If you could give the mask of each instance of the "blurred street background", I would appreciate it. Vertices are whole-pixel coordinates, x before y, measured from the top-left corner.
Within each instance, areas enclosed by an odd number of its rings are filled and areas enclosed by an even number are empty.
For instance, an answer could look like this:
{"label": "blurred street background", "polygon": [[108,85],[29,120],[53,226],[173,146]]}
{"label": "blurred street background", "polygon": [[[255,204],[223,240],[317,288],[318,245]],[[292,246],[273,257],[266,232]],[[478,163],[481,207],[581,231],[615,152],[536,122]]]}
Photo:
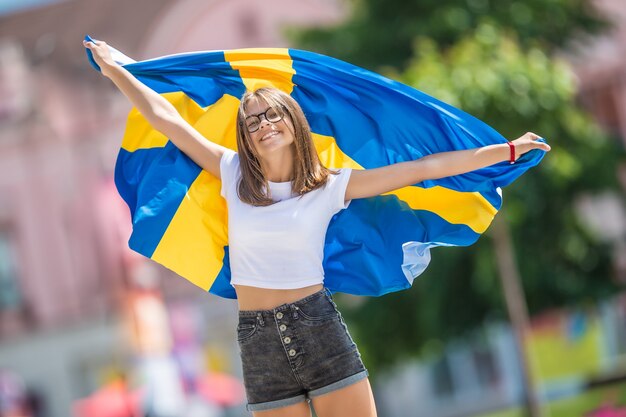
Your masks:
{"label": "blurred street background", "polygon": [[321,52],[383,74],[417,88],[482,119],[511,140],[530,130],[546,138],[552,149],[541,164],[504,191],[504,206],[488,231],[473,247],[435,249],[432,264],[409,290],[376,298],[335,295],[370,373],[380,417],[406,417],[626,416],[626,173],[626,0],[64,0],[0,0],[0,417],[184,417],[247,416],[236,338],[236,302],[215,297],[127,249],[130,225],[129,212],[114,188],[113,169],[130,105],[111,83],[89,67],[81,41],[86,34],[107,42],[136,60],[189,51],[251,47],[290,47]]}

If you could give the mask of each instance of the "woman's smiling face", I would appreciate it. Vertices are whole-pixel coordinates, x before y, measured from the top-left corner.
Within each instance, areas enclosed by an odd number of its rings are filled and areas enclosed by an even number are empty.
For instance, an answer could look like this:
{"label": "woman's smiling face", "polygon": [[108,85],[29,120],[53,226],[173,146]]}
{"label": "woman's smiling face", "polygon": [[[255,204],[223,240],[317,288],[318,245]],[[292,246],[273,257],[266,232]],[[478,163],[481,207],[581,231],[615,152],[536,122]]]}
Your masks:
{"label": "woman's smiling face", "polygon": [[[254,126],[257,130],[253,132],[249,132],[249,136],[255,149],[260,157],[264,157],[276,150],[287,146],[291,146],[294,142],[294,129],[293,124],[289,116],[284,109],[273,108],[260,98],[252,97],[245,105],[247,116],[245,122],[246,128],[258,121],[258,126]],[[284,115],[279,121],[273,122],[267,121],[273,119],[276,113]],[[261,121],[249,119],[251,116],[257,116]]]}

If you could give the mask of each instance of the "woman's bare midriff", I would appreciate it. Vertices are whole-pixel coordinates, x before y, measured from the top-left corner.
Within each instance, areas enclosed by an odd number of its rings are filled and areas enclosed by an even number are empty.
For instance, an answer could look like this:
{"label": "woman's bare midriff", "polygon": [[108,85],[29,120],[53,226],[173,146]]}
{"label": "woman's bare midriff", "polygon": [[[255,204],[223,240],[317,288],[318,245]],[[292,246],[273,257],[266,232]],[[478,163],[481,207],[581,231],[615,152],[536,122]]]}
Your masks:
{"label": "woman's bare midriff", "polygon": [[239,310],[270,310],[280,305],[293,302],[315,293],[323,289],[323,284],[317,284],[312,286],[296,289],[291,289],[287,290],[281,289],[268,289],[239,285],[234,285],[236,292],[239,305]]}

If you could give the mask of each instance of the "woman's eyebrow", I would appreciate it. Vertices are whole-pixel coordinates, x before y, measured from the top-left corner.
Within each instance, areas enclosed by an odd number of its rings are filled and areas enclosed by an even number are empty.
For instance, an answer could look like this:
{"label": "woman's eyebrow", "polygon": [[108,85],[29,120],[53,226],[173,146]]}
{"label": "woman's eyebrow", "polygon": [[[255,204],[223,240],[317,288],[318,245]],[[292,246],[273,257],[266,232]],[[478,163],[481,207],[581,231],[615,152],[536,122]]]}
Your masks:
{"label": "woman's eyebrow", "polygon": [[265,113],[270,109],[274,107],[275,106],[269,106],[263,111],[256,114],[250,114],[246,116],[246,118],[254,116],[258,116]]}

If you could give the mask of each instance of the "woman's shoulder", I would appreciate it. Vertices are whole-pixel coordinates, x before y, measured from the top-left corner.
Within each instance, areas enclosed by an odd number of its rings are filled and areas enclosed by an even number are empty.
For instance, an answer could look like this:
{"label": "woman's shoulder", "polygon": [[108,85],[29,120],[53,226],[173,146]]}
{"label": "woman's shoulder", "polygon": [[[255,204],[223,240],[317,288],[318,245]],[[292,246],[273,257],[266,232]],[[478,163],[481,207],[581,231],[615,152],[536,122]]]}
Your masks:
{"label": "woman's shoulder", "polygon": [[222,182],[232,182],[236,180],[240,174],[240,168],[239,157],[238,153],[230,149],[226,149],[223,154],[220,161],[220,175]]}
{"label": "woman's shoulder", "polygon": [[238,152],[229,148],[225,148],[222,156],[222,160],[227,159],[239,158],[238,157]]}
{"label": "woman's shoulder", "polygon": [[331,182],[339,181],[344,180],[350,176],[353,169],[349,168],[330,168],[329,170],[328,181]]}
{"label": "woman's shoulder", "polygon": [[239,164],[239,156],[237,152],[231,149],[226,149],[223,154],[221,158],[220,165],[223,169],[223,167],[238,166]]}

